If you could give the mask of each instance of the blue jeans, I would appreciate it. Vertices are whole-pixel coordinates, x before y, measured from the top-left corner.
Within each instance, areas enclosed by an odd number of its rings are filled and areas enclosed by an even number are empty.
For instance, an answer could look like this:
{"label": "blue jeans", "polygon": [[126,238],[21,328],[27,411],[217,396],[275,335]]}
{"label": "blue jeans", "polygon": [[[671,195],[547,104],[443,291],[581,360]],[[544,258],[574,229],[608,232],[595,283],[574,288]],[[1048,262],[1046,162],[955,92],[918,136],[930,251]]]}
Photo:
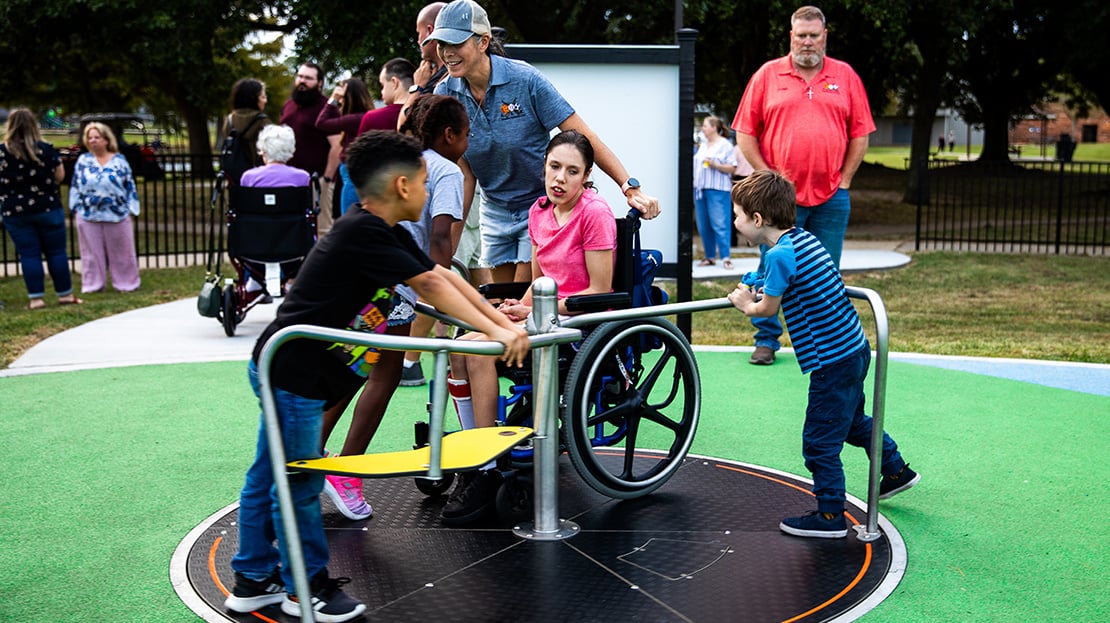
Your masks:
{"label": "blue jeans", "polygon": [[43,298],[45,294],[45,274],[43,270],[43,260],[44,256],[57,296],[66,296],[72,293],[72,282],[66,250],[66,240],[65,213],[61,208],[45,212],[26,214],[13,214],[4,218],[4,225],[12,239],[20,259],[23,278],[30,299]]}
{"label": "blue jeans", "polygon": [[[849,190],[839,189],[826,203],[812,207],[796,206],[796,227],[806,230],[815,236],[827,250],[834,263],[839,267],[843,248],[843,243],[850,214],[850,203]],[[756,328],[755,339],[755,346],[765,346],[777,351],[781,346],[779,339],[782,334],[782,326],[777,315],[770,317],[753,319],[752,324]],[[768,247],[761,244],[760,263],[757,270],[760,276],[764,276],[764,255]]]}
{"label": "blue jeans", "polygon": [[[239,549],[231,561],[232,569],[253,580],[265,580],[280,564],[282,578],[291,594],[294,586],[278,503],[263,417],[260,424],[255,460],[248,470],[241,494],[238,520],[239,530]],[[312,578],[327,566],[329,554],[323,526],[319,495],[323,488],[324,476],[319,474],[290,473],[289,480],[294,509],[301,538],[307,575]],[[325,401],[305,398],[274,387],[274,395],[287,460],[320,457],[322,418]],[[253,360],[247,368],[254,395],[261,397],[257,368]]]}
{"label": "blue jeans", "polygon": [[348,168],[345,163],[340,163],[339,168],[339,172],[340,176],[343,181],[341,189],[340,202],[340,213],[345,214],[352,209],[357,209],[356,204],[360,201],[355,187],[350,177]]}
{"label": "blue jeans", "polygon": [[730,257],[731,247],[731,199],[728,191],[706,189],[695,194],[695,214],[698,231],[701,237],[706,259],[725,259]]}
{"label": "blue jeans", "polygon": [[[870,450],[873,420],[864,413],[865,404],[864,383],[870,363],[870,350],[869,346],[845,359],[811,372],[805,423],[803,430],[803,455],[806,467],[813,475],[813,492],[817,499],[819,512],[836,513],[843,511],[846,499],[843,465],[840,456],[845,443]],[[897,475],[905,464],[893,439],[884,432],[882,454],[882,474]]]}

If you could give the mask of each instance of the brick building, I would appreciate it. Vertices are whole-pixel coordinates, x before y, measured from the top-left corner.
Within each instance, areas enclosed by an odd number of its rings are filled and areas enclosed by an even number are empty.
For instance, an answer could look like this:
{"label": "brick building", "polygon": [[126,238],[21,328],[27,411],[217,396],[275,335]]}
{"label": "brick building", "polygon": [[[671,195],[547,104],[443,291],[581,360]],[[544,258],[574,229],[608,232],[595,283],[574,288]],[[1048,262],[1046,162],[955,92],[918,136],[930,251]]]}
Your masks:
{"label": "brick building", "polygon": [[1069,110],[1061,101],[1044,104],[1039,110],[1039,114],[1026,117],[1014,124],[1010,132],[1010,144],[1038,144],[1042,142],[1053,144],[1062,134],[1069,134],[1077,143],[1099,143],[1110,142],[1110,116],[1102,109],[1093,109],[1087,117],[1074,117],[1074,111]]}

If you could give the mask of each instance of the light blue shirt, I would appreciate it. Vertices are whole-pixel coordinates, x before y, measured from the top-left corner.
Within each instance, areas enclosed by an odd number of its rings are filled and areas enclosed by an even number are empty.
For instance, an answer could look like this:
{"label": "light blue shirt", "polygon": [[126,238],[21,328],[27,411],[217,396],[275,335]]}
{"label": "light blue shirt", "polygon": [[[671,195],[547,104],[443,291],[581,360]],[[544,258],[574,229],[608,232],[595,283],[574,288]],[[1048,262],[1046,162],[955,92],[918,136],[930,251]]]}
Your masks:
{"label": "light blue shirt", "polygon": [[132,172],[126,159],[117,152],[105,166],[100,165],[94,154],[87,152],[81,155],[76,162],[69,196],[69,209],[75,212],[86,221],[110,223],[122,222],[129,214],[137,216],[140,212],[140,205]]}
{"label": "light blue shirt", "polygon": [[492,54],[490,82],[481,108],[473,97],[464,79],[452,77],[438,84],[434,93],[453,96],[465,105],[470,121],[469,147],[464,155],[478,182],[487,201],[507,209],[527,211],[536,198],[544,194],[543,157],[551,132],[576,112],[541,72],[524,62]]}

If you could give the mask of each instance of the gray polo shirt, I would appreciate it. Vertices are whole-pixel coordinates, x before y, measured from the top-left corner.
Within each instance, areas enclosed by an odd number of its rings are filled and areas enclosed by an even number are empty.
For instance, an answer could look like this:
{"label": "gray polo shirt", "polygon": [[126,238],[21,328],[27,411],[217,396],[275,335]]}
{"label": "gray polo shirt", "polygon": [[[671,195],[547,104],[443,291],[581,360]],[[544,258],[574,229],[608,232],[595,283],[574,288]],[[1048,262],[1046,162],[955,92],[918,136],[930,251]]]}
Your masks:
{"label": "gray polo shirt", "polygon": [[544,194],[543,155],[550,138],[550,133],[574,113],[574,109],[539,71],[524,62],[493,55],[491,59],[491,75],[483,106],[479,107],[463,79],[451,77],[437,85],[434,93],[453,96],[464,104],[471,122],[468,148],[464,156],[474,173],[487,200],[499,206],[513,210],[527,210],[538,197]]}

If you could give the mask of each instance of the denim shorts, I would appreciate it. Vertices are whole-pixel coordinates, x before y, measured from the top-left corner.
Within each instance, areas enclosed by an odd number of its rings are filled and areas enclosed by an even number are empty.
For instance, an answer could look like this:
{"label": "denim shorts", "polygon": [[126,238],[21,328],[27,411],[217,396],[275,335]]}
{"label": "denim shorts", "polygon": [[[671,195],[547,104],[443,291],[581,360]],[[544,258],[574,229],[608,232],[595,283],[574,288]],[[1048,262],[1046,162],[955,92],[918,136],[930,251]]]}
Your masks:
{"label": "denim shorts", "polygon": [[480,223],[482,250],[481,267],[494,267],[506,264],[527,263],[531,262],[531,242],[528,231],[528,210],[513,210],[488,202],[483,197],[480,214]]}

